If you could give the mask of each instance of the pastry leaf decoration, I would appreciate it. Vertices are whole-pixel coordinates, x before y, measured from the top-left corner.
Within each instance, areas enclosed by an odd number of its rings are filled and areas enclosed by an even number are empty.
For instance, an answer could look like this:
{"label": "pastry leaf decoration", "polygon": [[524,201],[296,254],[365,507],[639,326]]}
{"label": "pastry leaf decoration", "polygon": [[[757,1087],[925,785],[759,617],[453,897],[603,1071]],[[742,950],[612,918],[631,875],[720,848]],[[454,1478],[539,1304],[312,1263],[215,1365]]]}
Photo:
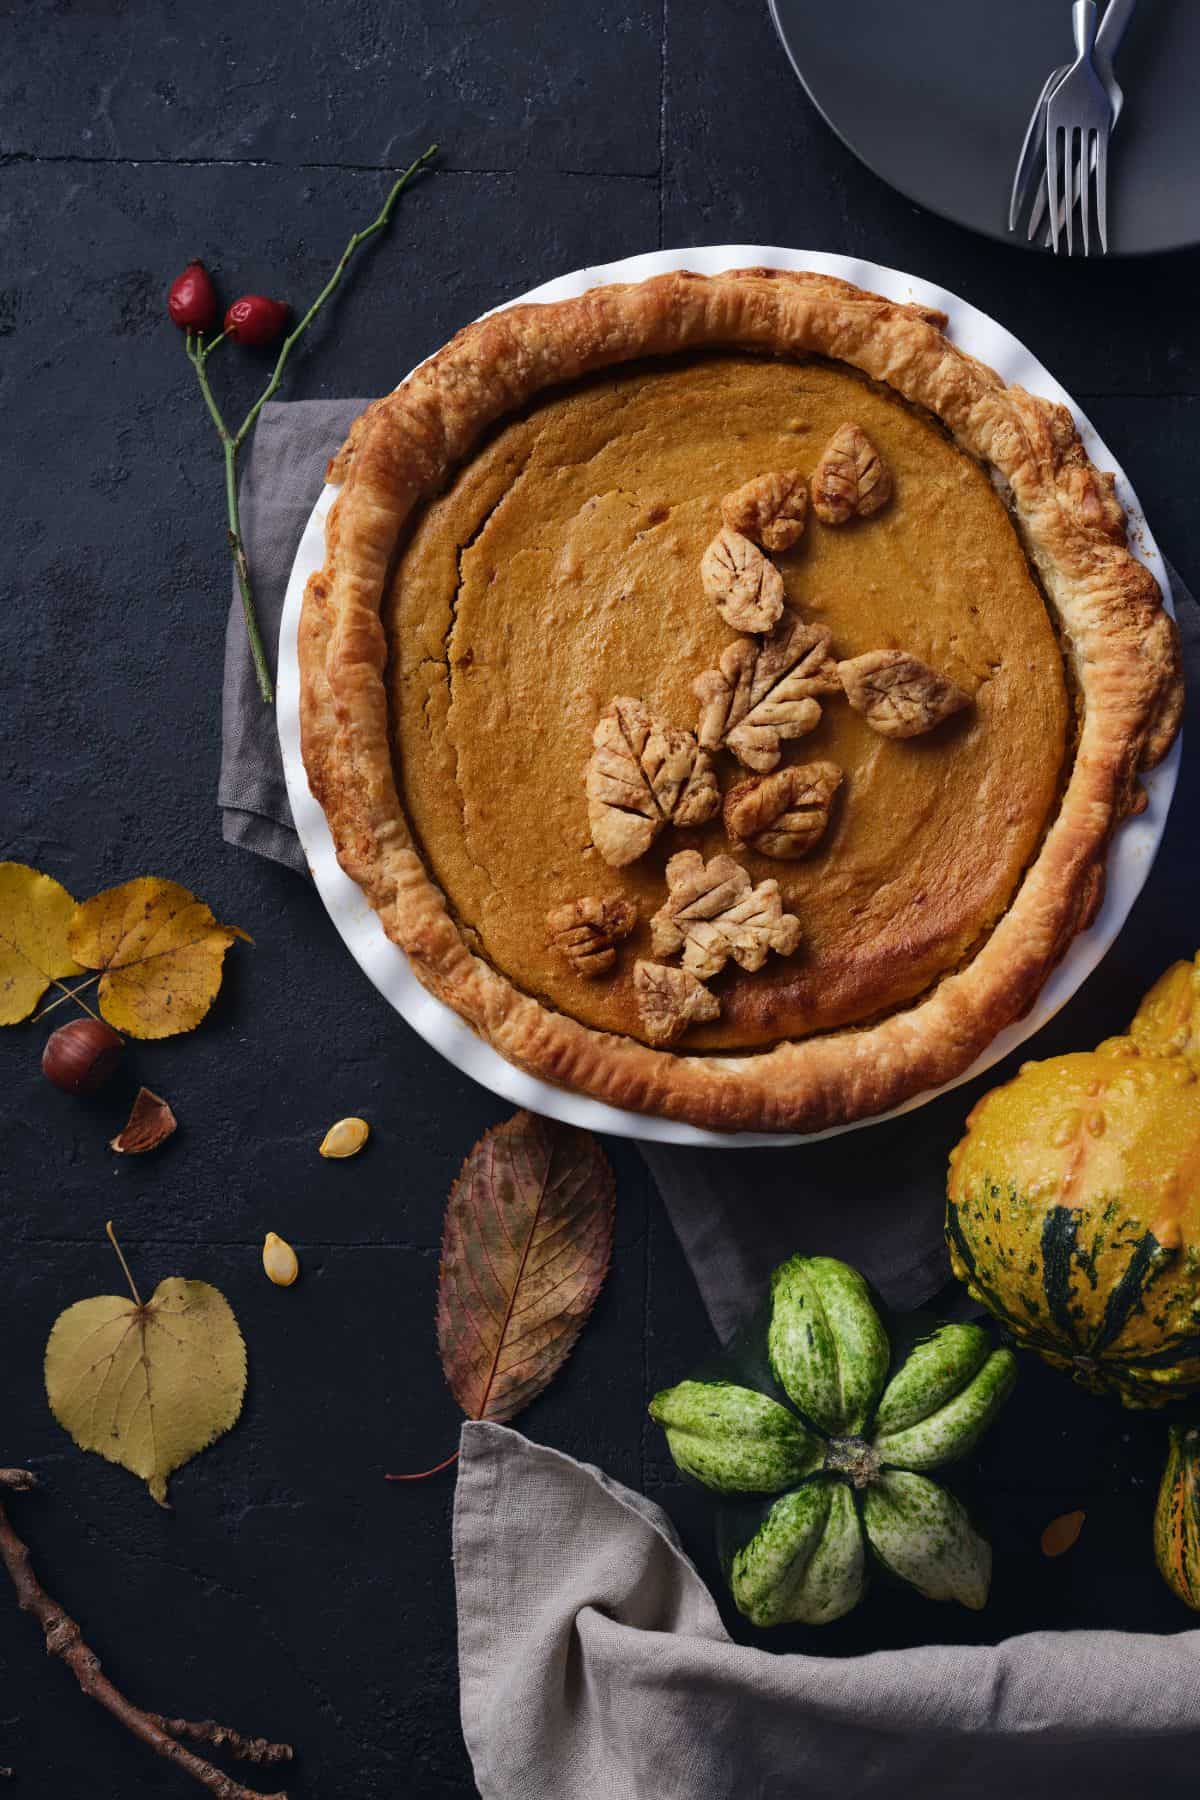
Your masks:
{"label": "pastry leaf decoration", "polygon": [[655,1045],[666,1046],[678,1040],[693,1023],[710,1022],[720,1015],[720,1002],[689,969],[640,959],[635,965],[634,986],[639,1014],[648,1039]]}
{"label": "pastry leaf decoration", "polygon": [[0,863],[0,1025],[14,1024],[28,1017],[51,983],[83,972],[68,948],[67,933],[76,902],[59,882],[23,863],[8,861]]}
{"label": "pastry leaf decoration", "polygon": [[811,732],[822,717],[817,696],[841,692],[836,665],[830,653],[831,634],[826,627],[806,625],[797,613],[787,612],[766,639],[739,638],[722,653],[718,666],[699,675],[692,686],[701,707],[697,735],[702,749],[712,752],[725,745],[748,769],[767,774],[779,763],[783,743]]}
{"label": "pastry leaf decoration", "polygon": [[725,526],[709,544],[701,560],[701,577],[705,593],[714,603],[727,624],[736,630],[748,632],[767,632],[775,626],[784,610],[784,585],[780,573],[750,538]]}
{"label": "pastry leaf decoration", "polygon": [[582,896],[551,909],[546,916],[546,940],[584,980],[594,980],[612,971],[617,961],[617,943],[631,934],[637,923],[637,907],[624,898],[603,899],[595,896]]}
{"label": "pastry leaf decoration", "polygon": [[541,1393],[568,1356],[597,1299],[612,1256],[615,1184],[606,1158],[592,1134],[520,1111],[513,1119],[485,1134],[470,1152],[449,1196],[443,1236],[437,1312],[438,1341],[445,1377],[455,1399],[467,1417],[505,1423]]}
{"label": "pastry leaf decoration", "polygon": [[784,912],[778,883],[773,879],[754,885],[744,867],[722,854],[707,863],[697,851],[684,851],[671,858],[665,871],[670,896],[651,920],[654,953],[663,958],[682,950],[682,968],[702,981],[718,974],[730,957],[751,973],[761,968],[771,950],[786,956],[796,949],[801,931],[797,917]]}
{"label": "pastry leaf decoration", "polygon": [[586,786],[592,841],[606,863],[617,868],[641,857],[668,823],[686,827],[707,823],[720,807],[720,793],[711,763],[690,732],[673,727],[635,697],[616,697],[602,713],[593,733],[593,752],[587,767]]}
{"label": "pastry leaf decoration", "polygon": [[898,650],[877,650],[837,664],[838,674],[850,705],[864,716],[869,726],[882,736],[902,739],[924,734],[971,704],[969,695],[947,678],[911,654]]}
{"label": "pastry leaf decoration", "polygon": [[155,877],[142,877],[103,892],[77,908],[68,933],[69,948],[80,965],[100,972],[98,995],[101,1014],[116,1029],[137,1038],[155,1039],[190,1030],[204,1017],[220,987],[224,954],[237,937],[251,942],[240,929],[219,924],[207,905],[178,884]]}
{"label": "pastry leaf decoration", "polygon": [[45,1386],[53,1415],[82,1450],[94,1451],[145,1480],[153,1499],[165,1506],[168,1476],[234,1425],[242,1408],[246,1379],[246,1350],[235,1316],[222,1294],[207,1283],[170,1276],[161,1282],[148,1302],[143,1303],[109,1223],[107,1230],[129,1282],[130,1296],[100,1296],[75,1303],[59,1316],[50,1334],[45,1357]]}
{"label": "pastry leaf decoration", "polygon": [[848,422],[840,426],[826,445],[813,476],[811,488],[813,511],[825,525],[839,526],[855,517],[866,518],[881,510],[891,498],[893,487],[891,474],[871,440],[856,424]]}
{"label": "pastry leaf decoration", "polygon": [[827,830],[833,801],[843,777],[839,766],[829,762],[785,766],[768,775],[748,778],[725,792],[723,814],[727,834],[735,847],[747,847],[773,859],[794,860],[803,856],[821,840]]}
{"label": "pastry leaf decoration", "polygon": [[804,533],[809,496],[805,478],[797,471],[771,471],[750,480],[723,498],[721,505],[722,517],[726,526],[774,554],[791,550]]}

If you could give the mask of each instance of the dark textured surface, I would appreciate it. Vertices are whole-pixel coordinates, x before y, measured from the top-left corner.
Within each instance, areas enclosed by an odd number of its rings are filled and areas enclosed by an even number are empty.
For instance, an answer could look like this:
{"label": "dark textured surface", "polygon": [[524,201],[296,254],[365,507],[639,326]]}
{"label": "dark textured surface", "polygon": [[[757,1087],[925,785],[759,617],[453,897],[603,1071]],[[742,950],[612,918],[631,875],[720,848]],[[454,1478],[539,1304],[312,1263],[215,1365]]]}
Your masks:
{"label": "dark textured surface", "polygon": [[[161,300],[169,276],[197,253],[223,272],[227,290],[312,294],[352,227],[373,215],[392,169],[438,134],[447,148],[293,367],[290,398],[379,390],[483,308],[560,270],[665,244],[760,240],[857,253],[945,282],[1010,324],[1082,399],[1127,465],[1166,548],[1194,585],[1200,573],[1191,538],[1200,359],[1193,304],[1200,258],[1102,268],[1036,266],[920,213],[858,167],[810,110],[779,50],[760,0],[581,7],[566,0],[427,0],[337,7],[7,2],[0,86],[0,400],[7,438],[0,469],[1,852],[46,867],[80,895],[143,871],[183,880],[257,940],[232,952],[222,998],[194,1037],[134,1048],[113,1091],[86,1104],[59,1095],[36,1073],[43,1026],[1,1035],[0,1461],[35,1465],[45,1491],[12,1504],[48,1585],[81,1620],[113,1676],[145,1703],[295,1740],[302,1757],[286,1783],[293,1796],[471,1793],[458,1724],[448,1517],[452,1481],[388,1488],[382,1471],[432,1463],[452,1447],[457,1421],[437,1368],[432,1322],[442,1198],[468,1146],[506,1110],[426,1051],[369,990],[303,881],[221,845],[215,802],[221,653],[228,588],[215,448]],[[1002,1429],[987,1501],[1004,1560],[997,1609],[976,1623],[885,1598],[827,1649],[1097,1621],[1168,1630],[1183,1622],[1153,1575],[1145,1535],[1161,1429],[1075,1397],[1062,1381],[1027,1370],[1023,1413]],[[169,1515],[127,1474],[75,1451],[48,1414],[40,1387],[41,1345],[60,1308],[118,1282],[102,1223],[111,1215],[145,1284],[171,1272],[211,1279],[229,1295],[250,1343],[251,1389],[240,1427],[175,1478]],[[710,1575],[707,1503],[674,1483],[644,1397],[696,1361],[709,1337],[696,1293],[635,1155],[618,1146],[619,1245],[610,1282],[567,1373],[525,1418],[529,1430],[665,1500]],[[0,1589],[0,1762],[17,1767],[16,1797],[122,1800],[195,1791],[83,1699]],[[1160,939],[1143,908],[1105,975],[1041,1042],[1061,1046],[1117,1023],[1155,962],[1194,946]],[[139,1078],[172,1099],[182,1124],[157,1158],[118,1164],[105,1147]],[[376,1138],[356,1163],[323,1164],[313,1146],[328,1121],[353,1110],[372,1118]],[[1036,1553],[1036,1532],[1057,1509],[1094,1509],[1078,1553],[1048,1568]],[[257,1261],[266,1228],[298,1245],[305,1273],[293,1291],[270,1289]],[[218,378],[251,396],[263,371],[229,359]]]}

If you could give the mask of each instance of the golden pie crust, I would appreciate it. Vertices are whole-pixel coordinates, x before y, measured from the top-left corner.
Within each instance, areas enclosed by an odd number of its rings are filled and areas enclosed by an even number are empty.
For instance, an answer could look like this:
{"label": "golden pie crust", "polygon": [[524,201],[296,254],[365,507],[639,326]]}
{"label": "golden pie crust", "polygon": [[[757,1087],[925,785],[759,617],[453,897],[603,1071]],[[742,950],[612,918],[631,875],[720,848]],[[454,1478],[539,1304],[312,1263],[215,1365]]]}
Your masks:
{"label": "golden pie crust", "polygon": [[[1098,908],[1112,829],[1145,802],[1136,775],[1167,753],[1183,702],[1177,636],[1150,573],[1131,554],[1110,478],[1089,464],[1069,413],[1013,387],[948,342],[941,314],[894,304],[826,276],[743,269],[707,278],[682,272],[552,305],[515,307],[470,327],[356,423],[329,476],[344,485],[328,522],[326,567],[308,583],[300,630],[302,753],[340,857],[423,982],[516,1065],[614,1104],[718,1129],[812,1131],[874,1114],[962,1073],[997,1033],[1029,1009],[1049,971]],[[810,520],[795,548],[777,556],[789,605],[832,631],[838,657],[903,649],[969,692],[973,706],[922,739],[885,740],[843,701],[824,699],[817,731],[786,746],[782,766],[833,761],[847,777],[819,845],[795,863],[736,848],[754,883],[773,878],[800,921],[800,948],[752,973],[729,967],[711,983],[722,1016],[701,1011],[680,1048],[653,1048],[638,1015],[636,987],[671,854],[729,852],[721,817],[694,831],[667,830],[639,863],[609,869],[590,844],[583,781],[592,728],[615,696],[630,694],[694,731],[693,681],[735,638],[702,587],[698,565],[729,493],[779,464],[791,430],[795,465],[811,472],[835,423],[865,428],[895,480],[895,495],[877,515],[830,528]],[[546,913],[580,895],[636,901],[640,920],[605,980],[584,979],[546,939]],[[720,751],[724,790],[750,774]]]}

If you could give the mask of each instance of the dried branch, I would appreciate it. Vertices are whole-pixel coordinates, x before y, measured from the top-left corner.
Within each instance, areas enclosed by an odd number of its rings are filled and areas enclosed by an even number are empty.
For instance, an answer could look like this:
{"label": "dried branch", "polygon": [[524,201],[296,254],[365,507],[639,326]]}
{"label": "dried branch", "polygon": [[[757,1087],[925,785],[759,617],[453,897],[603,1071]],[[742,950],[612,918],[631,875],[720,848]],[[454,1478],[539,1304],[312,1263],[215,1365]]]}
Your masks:
{"label": "dried branch", "polygon": [[[47,1654],[59,1657],[70,1668],[83,1692],[97,1701],[138,1738],[207,1788],[216,1800],[288,1800],[284,1792],[268,1795],[248,1788],[186,1748],[178,1739],[185,1737],[226,1749],[230,1753],[260,1764],[291,1760],[291,1747],[244,1736],[210,1721],[169,1720],[143,1711],[126,1698],[104,1675],[98,1658],[84,1641],[79,1625],[43,1590],[33,1570],[28,1546],[16,1534],[0,1502],[0,1556],[16,1591],[20,1611],[31,1614],[43,1628]],[[17,1493],[36,1487],[36,1477],[26,1469],[0,1469],[0,1487]]]}

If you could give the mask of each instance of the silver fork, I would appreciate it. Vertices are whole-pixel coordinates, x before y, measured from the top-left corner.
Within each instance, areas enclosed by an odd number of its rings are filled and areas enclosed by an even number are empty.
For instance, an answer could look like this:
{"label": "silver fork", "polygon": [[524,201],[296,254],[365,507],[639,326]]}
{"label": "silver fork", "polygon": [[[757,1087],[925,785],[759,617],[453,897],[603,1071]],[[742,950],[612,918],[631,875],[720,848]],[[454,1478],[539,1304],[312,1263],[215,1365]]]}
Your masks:
{"label": "silver fork", "polygon": [[[1051,94],[1071,67],[1065,63],[1052,70],[1031,113],[1011,189],[1008,220],[1009,230],[1014,231],[1028,208],[1027,237],[1031,242],[1039,237],[1048,214],[1045,177],[1045,141],[1046,111]],[[1123,110],[1124,96],[1115,74],[1114,61],[1137,4],[1137,0],[1109,0],[1097,31],[1093,61],[1113,108],[1112,122],[1114,130]],[[1048,249],[1053,239],[1048,229],[1044,241]]]}
{"label": "silver fork", "polygon": [[1107,150],[1114,110],[1092,60],[1097,23],[1096,0],[1073,0],[1072,17],[1077,53],[1076,60],[1048,99],[1046,121],[1046,183],[1054,251],[1058,253],[1065,221],[1068,256],[1073,254],[1076,181],[1085,255],[1090,253],[1091,190],[1094,176],[1096,215],[1102,249],[1107,252]]}

